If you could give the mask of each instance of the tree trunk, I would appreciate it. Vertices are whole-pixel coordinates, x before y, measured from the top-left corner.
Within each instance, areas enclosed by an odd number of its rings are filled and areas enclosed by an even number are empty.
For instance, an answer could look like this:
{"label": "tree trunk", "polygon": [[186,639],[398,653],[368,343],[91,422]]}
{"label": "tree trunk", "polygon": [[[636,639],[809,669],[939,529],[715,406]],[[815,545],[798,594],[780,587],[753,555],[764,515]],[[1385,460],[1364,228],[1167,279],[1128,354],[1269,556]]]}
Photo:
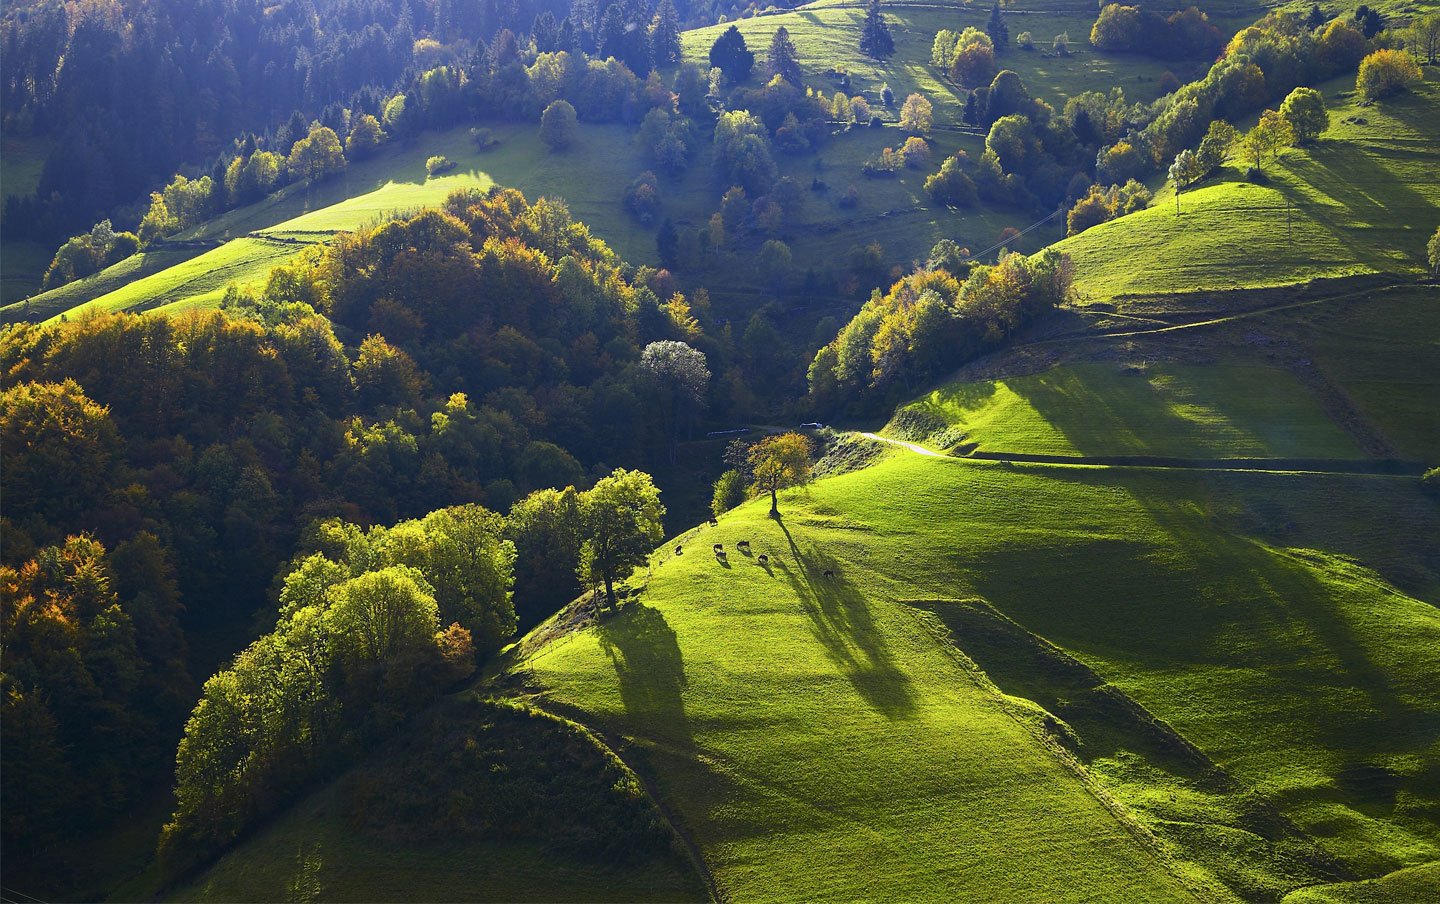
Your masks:
{"label": "tree trunk", "polygon": [[616,602],[611,576],[607,569],[603,576],[608,605],[612,609],[616,609]]}
{"label": "tree trunk", "polygon": [[771,502],[770,516],[778,519],[779,515],[777,491],[773,486],[770,490]]}

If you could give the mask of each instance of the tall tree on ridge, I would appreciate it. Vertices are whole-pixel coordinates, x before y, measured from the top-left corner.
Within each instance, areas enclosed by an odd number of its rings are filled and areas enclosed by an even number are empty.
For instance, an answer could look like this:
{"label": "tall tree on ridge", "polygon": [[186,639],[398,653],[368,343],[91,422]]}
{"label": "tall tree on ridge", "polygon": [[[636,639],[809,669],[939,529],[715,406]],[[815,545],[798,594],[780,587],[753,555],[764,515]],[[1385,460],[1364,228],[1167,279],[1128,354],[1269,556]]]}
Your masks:
{"label": "tall tree on ridge", "polygon": [[651,55],[656,66],[665,67],[680,63],[682,59],[682,49],[678,16],[672,0],[660,0],[656,10],[654,23],[651,33]]}
{"label": "tall tree on ridge", "polygon": [[803,78],[796,48],[786,28],[781,26],[775,33],[769,46],[767,54],[766,69],[767,78],[771,79],[778,76],[796,87],[803,87]]}
{"label": "tall tree on ridge", "polygon": [[894,54],[895,50],[894,41],[887,24],[880,12],[880,0],[869,0],[860,45],[860,50],[873,59],[884,59]]}
{"label": "tall tree on ridge", "polygon": [[1007,49],[1009,40],[1008,27],[1004,20],[999,1],[995,0],[991,11],[989,20],[986,26],[986,31],[992,39],[996,52],[1000,53]]}

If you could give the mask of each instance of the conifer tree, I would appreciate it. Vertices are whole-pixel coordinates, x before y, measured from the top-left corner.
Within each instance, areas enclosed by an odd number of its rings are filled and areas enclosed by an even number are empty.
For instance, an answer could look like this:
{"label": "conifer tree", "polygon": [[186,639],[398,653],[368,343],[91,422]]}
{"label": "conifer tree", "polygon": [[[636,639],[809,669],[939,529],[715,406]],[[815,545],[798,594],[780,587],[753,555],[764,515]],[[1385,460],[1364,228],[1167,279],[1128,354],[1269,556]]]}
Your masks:
{"label": "conifer tree", "polygon": [[986,31],[992,40],[997,53],[1003,52],[1008,46],[1008,28],[1001,11],[999,0],[994,1],[989,20],[986,27]]}
{"label": "conifer tree", "polygon": [[797,50],[786,28],[782,26],[775,32],[767,52],[766,73],[768,80],[778,76],[797,87],[803,87],[803,79]]}
{"label": "conifer tree", "polygon": [[884,59],[894,54],[895,49],[894,41],[887,24],[881,14],[879,0],[869,0],[860,45],[862,52],[874,59]]}
{"label": "conifer tree", "polygon": [[709,54],[709,60],[712,67],[721,69],[727,81],[733,84],[741,83],[749,78],[754,62],[754,54],[748,48],[744,38],[736,26],[731,25],[713,44]]}
{"label": "conifer tree", "polygon": [[655,65],[665,67],[677,64],[682,60],[682,51],[678,15],[672,0],[660,0],[656,10],[655,19],[651,34],[652,57]]}

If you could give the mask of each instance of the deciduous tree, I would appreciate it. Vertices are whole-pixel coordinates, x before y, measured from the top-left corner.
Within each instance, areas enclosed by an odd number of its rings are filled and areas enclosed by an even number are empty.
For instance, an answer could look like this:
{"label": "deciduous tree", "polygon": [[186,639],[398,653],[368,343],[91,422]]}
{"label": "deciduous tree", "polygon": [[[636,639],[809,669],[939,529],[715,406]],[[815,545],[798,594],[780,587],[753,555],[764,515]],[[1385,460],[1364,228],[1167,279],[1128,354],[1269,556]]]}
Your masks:
{"label": "deciduous tree", "polygon": [[748,453],[752,485],[757,492],[769,493],[771,501],[770,516],[778,518],[780,514],[778,507],[778,491],[810,481],[812,445],[808,437],[793,432],[765,438],[751,447]]}

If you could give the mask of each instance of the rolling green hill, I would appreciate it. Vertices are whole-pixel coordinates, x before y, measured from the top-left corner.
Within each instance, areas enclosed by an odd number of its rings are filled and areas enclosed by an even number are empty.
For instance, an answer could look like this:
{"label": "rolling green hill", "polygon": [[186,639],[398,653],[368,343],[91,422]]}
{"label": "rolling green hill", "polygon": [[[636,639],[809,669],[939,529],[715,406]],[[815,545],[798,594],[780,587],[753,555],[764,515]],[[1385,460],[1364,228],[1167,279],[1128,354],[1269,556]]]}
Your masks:
{"label": "rolling green hill", "polygon": [[1323,86],[1332,124],[1313,148],[1290,148],[1264,167],[1268,182],[1260,186],[1242,180],[1243,161],[1237,149],[1222,172],[1182,195],[1178,215],[1171,186],[1159,192],[1152,207],[1093,228],[1056,244],[1074,258],[1079,289],[1094,301],[1128,301],[1149,296],[1172,295],[1169,303],[1209,292],[1286,285],[1320,279],[1379,273],[1417,275],[1423,271],[1425,241],[1440,218],[1440,192],[1433,174],[1440,160],[1435,124],[1440,105],[1440,85],[1427,81],[1415,92],[1370,105],[1357,105],[1350,82],[1338,79]]}

